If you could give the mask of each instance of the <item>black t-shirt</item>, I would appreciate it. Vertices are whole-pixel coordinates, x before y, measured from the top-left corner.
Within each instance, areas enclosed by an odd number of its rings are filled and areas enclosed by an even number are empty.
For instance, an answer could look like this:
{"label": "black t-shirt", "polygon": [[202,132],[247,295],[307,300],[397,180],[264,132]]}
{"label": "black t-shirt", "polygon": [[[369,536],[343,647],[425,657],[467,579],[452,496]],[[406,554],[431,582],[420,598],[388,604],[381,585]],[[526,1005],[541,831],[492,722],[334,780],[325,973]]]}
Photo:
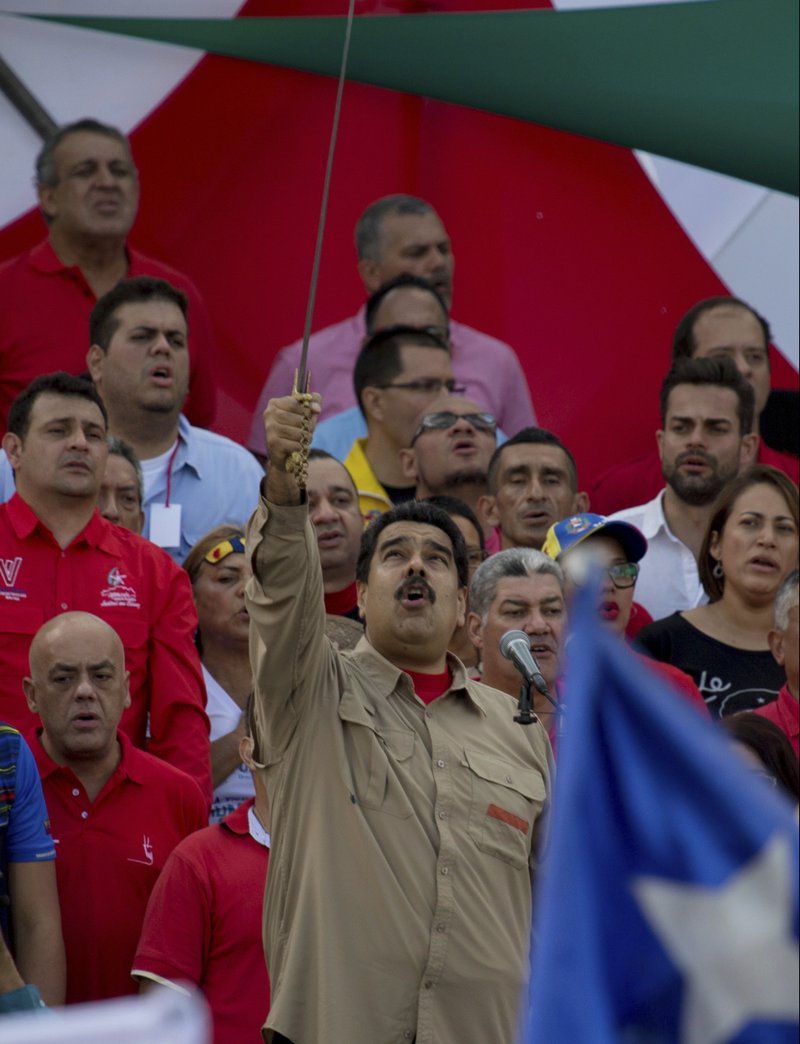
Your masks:
{"label": "black t-shirt", "polygon": [[689,674],[697,684],[712,717],[726,717],[741,711],[754,709],[774,701],[785,682],[785,671],[777,663],[769,650],[759,651],[742,650],[704,634],[677,612],[670,616],[647,625],[636,635],[636,642],[646,654],[657,660],[670,663]]}

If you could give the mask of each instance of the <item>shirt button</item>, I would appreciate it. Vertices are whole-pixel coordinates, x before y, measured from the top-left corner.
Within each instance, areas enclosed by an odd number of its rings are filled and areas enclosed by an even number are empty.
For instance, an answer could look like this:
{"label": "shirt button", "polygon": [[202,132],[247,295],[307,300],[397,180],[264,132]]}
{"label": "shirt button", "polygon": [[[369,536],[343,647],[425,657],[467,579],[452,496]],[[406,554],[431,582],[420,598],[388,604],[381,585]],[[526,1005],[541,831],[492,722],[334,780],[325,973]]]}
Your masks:
{"label": "shirt button", "polygon": [[436,925],[436,931],[440,933],[443,933],[446,929],[446,927],[444,923],[440,923]]}
{"label": "shirt button", "polygon": [[81,818],[85,820],[86,819],[87,819],[89,814],[88,811],[84,810],[81,814]]}
{"label": "shirt button", "polygon": [[450,872],[449,871],[447,866],[441,868],[441,871],[440,871],[442,875],[446,875]]}
{"label": "shirt button", "polygon": [[426,719],[432,719],[434,715],[432,711],[431,710],[427,710],[426,709],[425,714]]}
{"label": "shirt button", "polygon": [[442,820],[447,818],[447,812],[441,810],[438,814],[438,818],[442,819]]}
{"label": "shirt button", "polygon": [[64,602],[63,601],[60,605],[60,608],[63,610],[67,610],[68,608],[68,604]]}
{"label": "shirt button", "polygon": [[514,781],[513,780],[512,776],[508,775],[506,777],[506,781],[509,785],[510,784]]}
{"label": "shirt button", "polygon": [[403,1035],[405,1040],[406,1039],[408,1040],[412,1039],[413,1035],[413,1031],[411,1030],[406,1030]]}
{"label": "shirt button", "polygon": [[427,989],[431,989],[434,983],[430,980],[426,980],[424,983],[424,988]]}
{"label": "shirt button", "polygon": [[80,792],[78,788],[73,788],[72,791],[72,796],[76,797],[80,795]]}
{"label": "shirt button", "polygon": [[441,759],[438,759],[436,763],[437,767],[441,769],[445,767],[445,761]]}

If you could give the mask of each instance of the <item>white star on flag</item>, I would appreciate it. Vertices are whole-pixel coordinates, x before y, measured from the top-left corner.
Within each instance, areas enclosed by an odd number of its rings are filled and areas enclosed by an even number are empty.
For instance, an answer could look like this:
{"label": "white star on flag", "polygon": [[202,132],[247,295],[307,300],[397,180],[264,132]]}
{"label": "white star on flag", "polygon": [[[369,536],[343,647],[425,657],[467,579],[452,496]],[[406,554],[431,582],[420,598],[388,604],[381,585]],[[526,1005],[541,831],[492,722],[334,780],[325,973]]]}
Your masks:
{"label": "white star on flag", "polygon": [[722,1044],[752,1021],[797,1021],[800,1017],[800,994],[798,990],[800,951],[791,930],[791,845],[797,841],[778,833],[720,886],[710,887],[645,876],[635,878],[630,886],[643,912],[670,957],[686,978],[681,1023],[681,1044]]}

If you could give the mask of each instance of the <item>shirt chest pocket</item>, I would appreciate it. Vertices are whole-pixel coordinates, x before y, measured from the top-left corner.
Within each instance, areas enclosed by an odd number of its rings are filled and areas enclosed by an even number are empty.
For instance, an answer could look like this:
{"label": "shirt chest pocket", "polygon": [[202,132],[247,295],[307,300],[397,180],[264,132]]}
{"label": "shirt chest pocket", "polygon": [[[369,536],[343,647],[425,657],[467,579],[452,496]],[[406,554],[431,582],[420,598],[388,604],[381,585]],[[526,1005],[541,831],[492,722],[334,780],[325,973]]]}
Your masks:
{"label": "shirt chest pocket", "polygon": [[361,807],[400,818],[407,818],[413,811],[404,784],[409,772],[415,737],[411,730],[378,727],[356,697],[348,697],[345,693],[340,704],[339,715],[342,726],[348,783],[357,802]]}
{"label": "shirt chest pocket", "polygon": [[545,801],[546,793],[544,781],[539,773],[503,759],[466,749],[464,754],[472,791],[471,796],[468,828],[470,836],[479,850],[521,869],[528,864],[533,827]]}

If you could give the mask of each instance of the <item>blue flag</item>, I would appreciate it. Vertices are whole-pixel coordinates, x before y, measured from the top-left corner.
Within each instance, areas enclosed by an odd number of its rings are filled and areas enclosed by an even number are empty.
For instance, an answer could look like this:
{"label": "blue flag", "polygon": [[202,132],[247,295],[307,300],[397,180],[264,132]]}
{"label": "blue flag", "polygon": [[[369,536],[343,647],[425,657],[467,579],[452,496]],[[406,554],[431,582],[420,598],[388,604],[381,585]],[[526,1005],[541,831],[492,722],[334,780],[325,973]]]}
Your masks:
{"label": "blue flag", "polygon": [[798,833],[793,806],[752,776],[721,730],[673,693],[622,642],[601,631],[589,595],[578,600],[566,688],[566,730],[560,745],[550,845],[536,901],[532,981],[523,1037],[525,1044],[611,1044],[616,1042],[702,1044],[798,1041]]}

